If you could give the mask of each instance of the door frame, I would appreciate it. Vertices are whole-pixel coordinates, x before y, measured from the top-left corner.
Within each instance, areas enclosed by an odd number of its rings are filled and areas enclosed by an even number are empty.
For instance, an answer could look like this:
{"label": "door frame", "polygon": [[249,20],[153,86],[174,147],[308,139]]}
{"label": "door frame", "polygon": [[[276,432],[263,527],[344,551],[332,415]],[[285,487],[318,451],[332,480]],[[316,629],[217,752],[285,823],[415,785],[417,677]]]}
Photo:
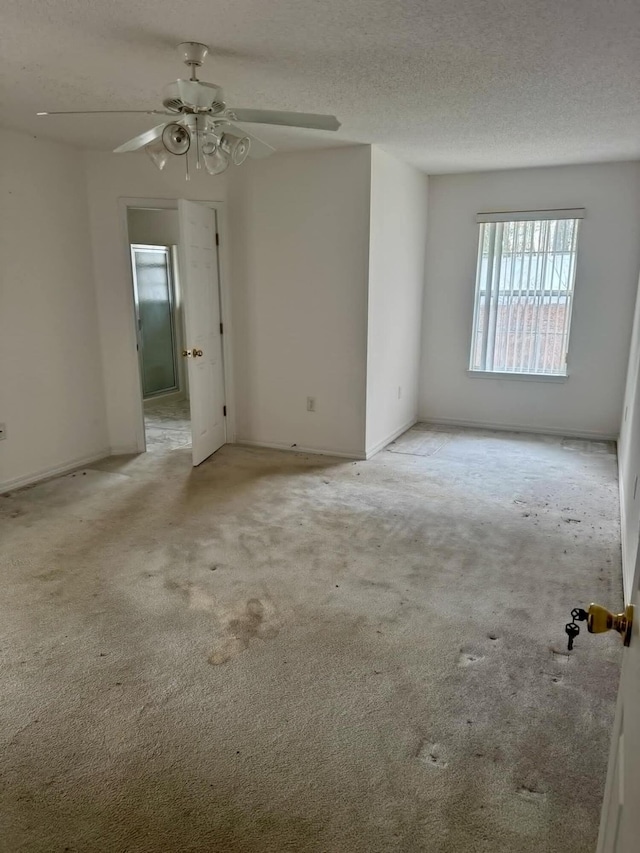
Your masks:
{"label": "door frame", "polygon": [[[233,330],[231,306],[231,288],[230,261],[228,247],[228,230],[226,202],[188,199],[211,209],[215,212],[217,231],[219,238],[217,251],[220,292],[220,317],[225,329],[222,336],[223,354],[223,368],[225,387],[226,423],[226,443],[236,443],[236,414],[232,342]],[[143,198],[121,197],[118,201],[122,238],[122,249],[125,256],[129,282],[130,326],[131,333],[129,338],[130,364],[135,366],[137,378],[139,413],[136,424],[134,444],[138,452],[143,453],[146,449],[142,379],[140,373],[136,321],[134,287],[130,250],[128,219],[128,209],[133,208],[159,210],[178,210],[178,198]]]}

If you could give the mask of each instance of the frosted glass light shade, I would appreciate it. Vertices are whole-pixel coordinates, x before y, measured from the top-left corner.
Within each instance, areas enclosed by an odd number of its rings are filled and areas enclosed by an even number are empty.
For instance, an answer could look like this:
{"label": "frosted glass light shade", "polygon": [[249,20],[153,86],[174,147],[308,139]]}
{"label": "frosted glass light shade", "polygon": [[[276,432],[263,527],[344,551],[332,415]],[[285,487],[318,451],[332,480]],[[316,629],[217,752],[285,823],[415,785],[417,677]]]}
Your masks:
{"label": "frosted glass light shade", "polygon": [[169,160],[170,154],[165,147],[161,140],[157,140],[147,145],[146,145],[144,149],[152,161],[159,170],[163,170]]}
{"label": "frosted glass light shade", "polygon": [[233,163],[238,166],[242,164],[247,157],[249,153],[251,141],[249,137],[239,137],[233,134],[227,133],[223,133],[220,139],[220,145],[225,154],[231,157]]}
{"label": "frosted glass light shade", "polygon": [[202,157],[205,167],[210,175],[216,175],[221,173],[227,169],[229,165],[229,159],[217,145],[210,154],[208,151],[209,146],[203,146]]}

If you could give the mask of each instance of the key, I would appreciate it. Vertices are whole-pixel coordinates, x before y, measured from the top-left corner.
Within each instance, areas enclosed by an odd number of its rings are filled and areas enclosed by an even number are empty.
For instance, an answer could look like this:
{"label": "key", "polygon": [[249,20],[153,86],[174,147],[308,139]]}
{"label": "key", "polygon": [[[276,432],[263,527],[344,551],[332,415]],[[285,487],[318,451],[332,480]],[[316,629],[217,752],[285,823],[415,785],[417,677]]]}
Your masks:
{"label": "key", "polygon": [[588,612],[581,608],[574,608],[571,612],[572,619],[575,623],[575,621],[586,621],[588,618]]}
{"label": "key", "polygon": [[568,650],[572,652],[573,648],[574,639],[580,632],[580,627],[574,622],[566,623],[565,630],[568,636]]}

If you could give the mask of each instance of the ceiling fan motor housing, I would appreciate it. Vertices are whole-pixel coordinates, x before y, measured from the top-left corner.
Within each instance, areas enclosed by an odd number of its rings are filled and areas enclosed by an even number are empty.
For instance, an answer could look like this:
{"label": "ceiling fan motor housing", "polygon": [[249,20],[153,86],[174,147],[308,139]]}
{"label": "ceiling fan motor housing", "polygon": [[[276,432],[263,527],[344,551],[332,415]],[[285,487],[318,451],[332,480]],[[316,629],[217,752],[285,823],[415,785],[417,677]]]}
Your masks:
{"label": "ceiling fan motor housing", "polygon": [[179,80],[165,87],[163,94],[163,105],[168,111],[177,113],[201,110],[205,110],[215,114],[222,112],[225,108],[222,89],[215,84],[198,81]]}

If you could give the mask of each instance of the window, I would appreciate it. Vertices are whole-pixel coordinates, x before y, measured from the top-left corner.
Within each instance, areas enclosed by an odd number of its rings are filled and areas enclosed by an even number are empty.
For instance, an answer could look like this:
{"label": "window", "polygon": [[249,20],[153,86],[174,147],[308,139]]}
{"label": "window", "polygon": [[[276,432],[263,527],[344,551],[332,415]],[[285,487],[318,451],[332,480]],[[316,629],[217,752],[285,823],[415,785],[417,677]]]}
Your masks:
{"label": "window", "polygon": [[567,374],[567,355],[575,279],[578,227],[585,211],[577,210],[538,211],[478,214],[479,240],[470,370],[484,372],[562,376]]}

